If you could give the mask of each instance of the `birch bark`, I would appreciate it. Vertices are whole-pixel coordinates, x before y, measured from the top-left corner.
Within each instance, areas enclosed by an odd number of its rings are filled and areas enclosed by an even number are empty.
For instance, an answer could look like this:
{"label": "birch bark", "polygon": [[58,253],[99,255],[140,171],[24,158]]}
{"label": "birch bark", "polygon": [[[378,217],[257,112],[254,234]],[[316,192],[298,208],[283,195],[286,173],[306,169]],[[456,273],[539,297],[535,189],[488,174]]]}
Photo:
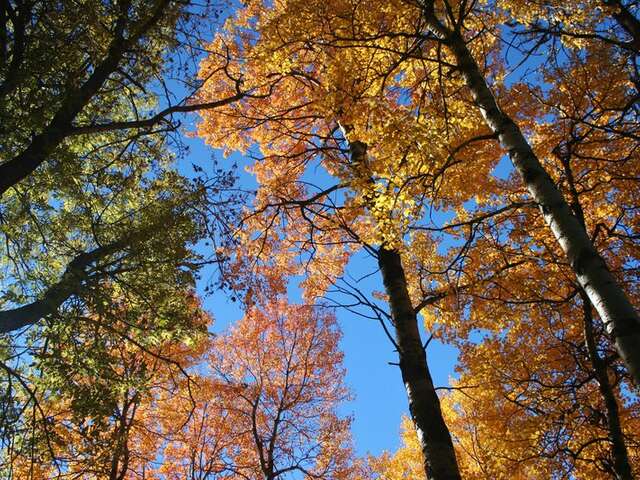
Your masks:
{"label": "birch bark", "polygon": [[612,274],[563,196],[539,160],[517,124],[499,107],[495,98],[460,32],[450,29],[440,22],[435,13],[433,1],[422,2],[423,18],[428,28],[452,53],[469,89],[489,128],[497,135],[534,200],[538,203],[545,219],[575,272],[578,282],[585,291],[616,345],[617,350],[638,386],[640,384],[640,317],[627,296]]}

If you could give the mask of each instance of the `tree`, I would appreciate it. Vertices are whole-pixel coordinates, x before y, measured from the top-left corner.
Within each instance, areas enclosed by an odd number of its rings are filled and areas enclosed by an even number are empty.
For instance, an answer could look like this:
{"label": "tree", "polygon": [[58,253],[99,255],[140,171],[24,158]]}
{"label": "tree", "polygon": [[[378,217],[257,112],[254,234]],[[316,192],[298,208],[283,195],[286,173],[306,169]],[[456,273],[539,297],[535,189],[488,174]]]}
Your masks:
{"label": "tree", "polygon": [[[389,14],[390,4],[365,11],[346,2],[337,2],[332,9],[345,15],[336,17],[317,5],[286,4],[280,12],[305,11],[306,22],[298,25],[288,24],[291,35],[298,42],[289,45],[289,51],[295,50],[299,56],[292,71],[290,63],[283,63],[282,69],[308,82],[317,80],[319,54],[330,62],[339,56],[342,60],[353,54],[343,65],[320,69],[324,73],[344,75],[349,65],[357,70],[346,74],[347,81],[338,80],[325,90],[334,92],[345,105],[359,97],[367,96],[372,103],[394,93],[409,103],[413,102],[421,116],[424,103],[442,102],[440,124],[449,133],[482,114],[489,132],[483,132],[481,142],[499,138],[523,178],[531,196],[536,203],[578,278],[599,314],[615,338],[621,355],[632,372],[636,372],[638,336],[640,322],[628,297],[583,229],[551,177],[513,119],[509,109],[500,108],[486,80],[504,70],[500,54],[500,32],[496,30],[503,15],[493,15],[479,4],[463,2],[456,4],[445,2],[436,8],[433,2],[415,3],[400,2],[396,7],[403,15],[394,14],[385,21],[380,21],[381,15]],[[342,118],[348,110],[329,106],[337,97],[329,95],[323,101],[329,115]],[[371,63],[357,63],[364,58],[354,53],[362,50],[381,52]],[[464,28],[480,32],[468,43],[463,34]],[[488,77],[478,66],[485,62],[492,71]],[[467,107],[470,101],[480,107],[475,112]],[[362,73],[362,65],[368,65],[369,70],[358,78],[357,72]],[[348,49],[350,53],[335,54],[335,49]],[[515,100],[518,88],[507,91]],[[526,103],[515,103],[514,108],[526,108]],[[438,121],[433,121],[430,128],[438,128]],[[342,21],[345,16],[350,16],[350,22]],[[250,11],[259,11],[256,3]],[[473,55],[484,59],[479,63]],[[404,71],[413,73],[403,77]],[[436,140],[431,146],[442,144]],[[351,118],[342,121],[353,123]]]}
{"label": "tree", "polygon": [[[579,478],[605,477],[610,478],[631,478],[637,450],[637,437],[634,432],[637,419],[637,402],[626,393],[629,379],[605,333],[587,316],[580,322],[584,306],[573,284],[552,284],[564,299],[552,296],[550,291],[541,296],[534,290],[511,296],[502,281],[481,291],[465,292],[474,299],[468,300],[461,295],[456,300],[457,306],[442,305],[443,309],[473,308],[472,320],[480,332],[470,333],[457,343],[461,351],[458,368],[460,375],[444,400],[445,417],[459,446],[458,453],[466,475],[472,478],[511,478],[517,474],[522,478],[573,475]],[[525,270],[511,272],[504,280],[512,282],[531,275]],[[538,281],[547,283],[548,278]]]}
{"label": "tree", "polygon": [[[147,303],[151,309],[193,287],[198,269],[206,261],[192,248],[204,236],[218,234],[213,220],[210,224],[202,212],[218,211],[221,223],[232,214],[232,200],[218,195],[233,183],[233,172],[202,173],[192,180],[178,172],[176,161],[183,154],[175,133],[180,125],[174,114],[234,101],[242,92],[238,91],[230,98],[199,106],[188,103],[198,83],[189,72],[194,47],[202,33],[202,15],[215,11],[187,2],[50,2],[45,0],[5,2],[0,7],[0,119],[0,171],[2,252],[1,257],[3,287],[0,299],[0,324],[3,372],[2,387],[11,392],[24,388],[30,403],[24,367],[53,345],[64,346],[58,340],[61,331],[96,309],[108,309],[124,297],[131,304]],[[10,407],[9,423],[19,421],[12,416],[24,410]],[[106,314],[100,317],[108,328],[113,318]],[[181,84],[170,79],[180,71]]]}
{"label": "tree", "polygon": [[[80,135],[94,139],[96,146],[106,139],[99,134],[118,130],[118,141],[123,144],[142,136],[176,128],[169,117],[175,113],[219,106],[235,101],[243,95],[239,90],[229,97],[204,105],[186,105],[195,87],[184,74],[187,67],[181,64],[175,65],[188,89],[186,98],[173,106],[173,94],[166,90],[168,106],[155,113],[159,97],[153,91],[153,82],[165,83],[168,79],[169,70],[163,57],[170,51],[178,61],[181,49],[197,48],[199,28],[198,17],[216,12],[213,8],[197,12],[199,7],[191,3],[160,0],[151,3],[130,1],[114,2],[92,2],[80,4],[17,0],[3,3],[1,20],[2,38],[2,63],[0,87],[3,155],[0,165],[0,195],[23,180],[46,162],[74,162],[66,156],[74,137]],[[79,170],[76,164],[65,169],[67,174]]]}
{"label": "tree", "polygon": [[120,480],[140,474],[154,459],[148,440],[153,429],[145,420],[145,414],[158,396],[191,380],[187,371],[200,361],[209,344],[207,331],[212,319],[203,312],[196,297],[191,292],[169,294],[157,300],[154,309],[123,296],[115,305],[95,305],[91,313],[85,317],[78,311],[74,323],[54,324],[41,351],[33,351],[34,361],[30,366],[20,365],[20,378],[29,387],[18,390],[16,397],[22,399],[24,410],[34,412],[21,418],[10,427],[10,439],[2,453],[5,478],[49,479],[54,478],[104,478]]}
{"label": "tree", "polygon": [[465,11],[465,5],[459,5],[455,14],[453,5],[446,2],[444,12],[436,12],[434,1],[428,1],[415,5],[420,8],[427,29],[450,53],[455,61],[455,65],[462,75],[476,105],[481,111],[489,127],[499,138],[533,198],[536,202],[575,273],[578,280],[614,339],[619,352],[636,380],[640,384],[640,317],[627,296],[607,267],[606,263],[598,252],[574,213],[518,126],[507,112],[501,109],[462,33],[465,20],[471,11]]}
{"label": "tree", "polygon": [[[595,324],[590,303],[552,247],[553,238],[545,238],[546,228],[536,220],[537,213],[533,208],[520,212],[502,212],[476,224],[478,241],[467,252],[467,273],[495,269],[506,262],[515,265],[490,281],[470,282],[466,274],[459,288],[434,304],[437,313],[427,320],[428,329],[458,346],[461,352],[458,369],[462,375],[445,401],[445,417],[459,445],[458,454],[464,475],[473,478],[511,478],[517,474],[524,478],[574,475],[584,478],[607,475],[611,478],[632,478],[637,439],[633,432],[637,416],[637,403],[631,393],[632,383],[602,326]],[[611,184],[602,183],[603,170],[599,165],[602,144],[594,134],[587,143],[574,145],[572,158],[558,158],[567,168],[559,183],[572,197],[572,207],[607,256],[614,250],[620,259],[633,255],[633,247],[598,232],[600,222],[606,221],[606,210],[588,207],[605,204],[599,195],[611,195]],[[579,108],[582,91],[579,87],[585,78],[594,78],[594,71],[571,73],[573,105]],[[615,193],[620,200],[613,208],[624,210],[626,189]],[[578,159],[584,160],[579,172],[572,170]],[[543,148],[555,150],[552,143]],[[461,223],[450,228],[464,228]],[[535,233],[531,238],[522,232]],[[561,108],[562,101],[552,104]],[[566,134],[558,131],[560,140]]]}
{"label": "tree", "polygon": [[[420,431],[425,452],[425,470],[435,478],[458,478],[452,443],[441,416],[438,398],[429,375],[423,343],[418,330],[417,314],[423,298],[410,297],[400,254],[414,246],[402,244],[408,224],[421,218],[427,201],[418,203],[410,196],[417,188],[402,192],[416,165],[411,164],[397,174],[390,172],[388,158],[402,158],[409,138],[391,138],[400,125],[394,124],[384,142],[374,138],[386,121],[393,122],[392,108],[398,108],[397,97],[393,96],[372,106],[367,101],[367,88],[375,89],[381,78],[375,78],[360,91],[339,90],[361,72],[354,67],[360,62],[366,64],[371,54],[364,49],[340,58],[341,62],[327,55],[326,63],[318,59],[310,67],[295,38],[298,28],[306,30],[309,26],[296,24],[293,32],[282,32],[283,17],[298,10],[291,7],[271,18],[272,12],[251,6],[239,16],[241,20],[260,18],[262,28],[255,38],[246,35],[244,23],[230,26],[228,34],[217,38],[210,49],[224,48],[231,53],[230,69],[237,69],[249,85],[273,75],[284,77],[267,101],[244,100],[212,117],[205,114],[201,132],[213,146],[245,148],[258,141],[263,158],[253,168],[260,186],[256,201],[256,211],[242,228],[244,233],[239,243],[234,270],[242,278],[231,285],[247,288],[246,272],[257,262],[266,262],[257,269],[265,275],[267,287],[255,287],[249,291],[267,288],[282,291],[284,287],[282,276],[303,273],[308,277],[303,282],[306,298],[313,299],[337,281],[352,250],[360,247],[370,252],[380,266],[391,311],[389,318],[395,333],[391,340],[400,354],[400,366],[407,389],[412,413]],[[323,168],[336,178],[336,184],[325,187],[311,185],[302,175],[315,168]],[[212,96],[224,95],[224,83],[212,76],[202,91],[203,101]],[[447,157],[431,169],[423,163],[425,177],[447,169]],[[218,67],[214,57],[203,65],[203,77]],[[383,118],[368,128],[363,125],[374,113]],[[374,156],[367,155],[370,138],[374,143]],[[430,133],[417,124],[415,130],[426,136]],[[345,195],[345,202],[336,200],[335,191]],[[301,257],[302,267],[295,265],[297,256]],[[317,65],[330,65],[327,72]],[[302,64],[298,69],[296,59]]]}
{"label": "tree", "polygon": [[[156,235],[150,224],[178,225],[178,211],[155,220],[148,217],[148,204],[173,195],[176,204],[196,206],[204,211],[203,201],[212,191],[229,184],[233,175],[221,174],[195,185],[179,177],[174,162],[183,147],[174,135],[179,126],[174,114],[225,105],[243,96],[238,82],[232,96],[196,106],[190,101],[200,82],[193,78],[194,50],[203,34],[202,17],[217,14],[214,6],[204,7],[185,2],[98,2],[77,4],[42,1],[6,2],[1,6],[2,64],[0,71],[0,116],[2,120],[0,166],[2,205],[2,231],[5,247],[2,260],[8,282],[0,330],[11,333],[53,313],[89,282],[88,270],[138,247],[141,239]],[[123,227],[136,216],[139,224]],[[139,217],[147,215],[146,225],[140,225]],[[118,235],[105,234],[103,230],[118,230]],[[45,280],[39,273],[48,269]]]}
{"label": "tree", "polygon": [[[461,308],[443,319],[425,307],[470,289],[478,293],[510,271],[529,270],[543,276],[571,246],[569,263],[562,266],[562,274],[575,269],[579,257],[578,286],[592,300],[605,324],[611,326],[609,308],[625,308],[633,316],[616,314],[623,328],[613,335],[633,376],[633,357],[632,339],[636,317],[626,297],[615,281],[627,283],[635,277],[635,268],[622,265],[621,259],[636,258],[628,230],[633,231],[633,178],[627,169],[636,162],[633,114],[633,91],[623,83],[613,90],[610,85],[629,77],[628,63],[604,48],[599,37],[586,56],[574,51],[563,57],[555,52],[539,70],[543,80],[503,83],[506,66],[501,50],[501,40],[510,41],[497,27],[508,15],[507,6],[496,13],[482,3],[429,4],[373,4],[367,9],[356,3],[285,2],[268,11],[261,2],[251,2],[239,18],[239,24],[210,48],[231,51],[232,67],[250,83],[274,75],[287,76],[268,102],[242,101],[204,121],[200,131],[212,145],[246,149],[258,142],[262,159],[252,168],[262,189],[258,192],[255,232],[287,228],[287,239],[265,234],[254,245],[240,250],[251,258],[261,255],[279,255],[275,263],[284,274],[309,274],[303,285],[315,285],[321,293],[343,269],[339,242],[363,245],[375,253],[399,247],[404,257],[408,289],[418,306],[434,323],[446,321],[453,331],[469,333],[479,326],[474,314]],[[526,180],[529,194],[513,178],[503,179],[492,171],[502,155],[496,141],[501,141]],[[305,175],[319,166],[337,179],[333,185],[314,187]],[[579,172],[578,189],[565,155],[568,145],[572,156],[591,162]],[[424,216],[429,207],[454,217],[450,222],[433,222]],[[612,447],[616,448],[615,409],[607,407]],[[202,95],[219,95],[226,87],[212,78]],[[500,111],[485,79],[494,81],[506,107]],[[622,214],[612,227],[611,195],[620,200]],[[512,119],[537,136],[533,151]],[[304,251],[305,270],[290,266],[295,252]],[[598,374],[602,395],[611,397],[605,376]],[[583,315],[571,314],[578,332],[582,332]],[[203,65],[203,75],[217,66],[215,58]],[[576,195],[588,213],[582,222]],[[283,289],[283,281],[272,277],[269,284]],[[298,235],[306,221],[310,223],[306,236]],[[456,245],[442,255],[445,240]],[[594,299],[609,295],[608,307]],[[592,355],[591,372],[597,370],[597,355]],[[369,154],[353,161],[355,150]],[[487,65],[485,75],[474,58]],[[564,245],[557,251],[553,235]],[[335,134],[341,128],[347,132],[346,138]],[[550,231],[542,227],[544,221],[553,225]],[[348,232],[341,240],[338,229]],[[580,91],[589,101],[580,102]],[[538,213],[530,207],[545,206]],[[349,148],[351,157],[340,156]],[[406,241],[408,230],[416,234]],[[249,235],[242,242],[257,240]],[[474,102],[482,108],[468,108]]]}
{"label": "tree", "polygon": [[280,299],[272,299],[249,310],[243,318],[227,332],[215,339],[207,355],[207,373],[195,381],[198,387],[190,392],[184,389],[164,402],[158,414],[163,426],[163,436],[169,439],[162,452],[163,464],[158,470],[160,477],[170,479],[263,478],[268,479],[305,478],[342,479],[353,478],[357,467],[353,462],[349,432],[350,419],[340,417],[335,410],[348,396],[343,382],[342,355],[338,348],[340,335],[333,316],[322,309],[303,305],[291,305]]}
{"label": "tree", "polygon": [[[567,476],[632,478],[637,444],[633,379],[639,379],[638,262],[638,24],[635,4],[623,2],[373,2],[290,0],[277,3],[247,1],[207,46],[190,102],[153,110],[155,80],[163,76],[163,54],[183,41],[182,20],[195,17],[179,4],[97,4],[92,8],[113,23],[106,31],[98,21],[76,30],[75,7],[50,9],[44,3],[3,5],[5,70],[12,106],[25,99],[24,109],[7,110],[6,164],[25,169],[3,195],[4,271],[11,286],[4,295],[0,329],[10,334],[2,346],[6,396],[1,405],[6,426],[17,421],[33,398],[29,368],[16,340],[26,339],[28,361],[55,345],[62,350],[61,334],[92,311],[115,311],[121,297],[131,305],[155,305],[191,288],[201,259],[192,246],[211,230],[209,213],[227,223],[235,211],[212,201],[210,195],[229,188],[232,175],[189,183],[173,169],[173,113],[208,106],[198,132],[213,146],[249,152],[258,186],[252,210],[246,210],[234,243],[214,251],[214,258],[224,259],[222,284],[253,309],[264,306],[263,295],[282,296],[297,276],[306,302],[331,301],[379,321],[396,350],[422,455],[419,459],[426,478]],[[233,368],[213,354],[211,366],[219,369],[213,381],[200,371],[204,387],[194,398],[190,381],[138,405],[127,396],[118,397],[120,413],[134,410],[165,429],[134,438],[150,452],[136,472],[157,470],[151,458],[174,455],[181,472],[164,470],[157,475],[225,476],[231,474],[274,477],[291,467],[277,468],[268,448],[275,428],[254,411],[245,413],[252,427],[235,431],[244,394],[250,405],[262,405],[267,397],[240,377],[228,381],[221,371]],[[460,348],[459,380],[450,386],[442,407],[427,366],[427,342],[420,339],[419,314],[431,335]],[[82,53],[58,41],[63,66],[86,56],[88,64],[70,90],[58,65],[41,64],[51,25],[79,36]],[[385,293],[365,292],[349,277],[350,267],[367,255],[380,271]],[[126,454],[127,414],[110,423],[116,458]],[[145,319],[165,317],[137,315],[147,331],[165,331],[165,321],[146,328]],[[15,75],[32,61],[39,76]],[[406,473],[392,460],[388,475]],[[117,459],[111,473],[122,475],[124,463]],[[107,328],[118,316],[103,316],[101,328]],[[179,422],[193,410],[197,423]],[[245,456],[257,452],[256,462],[241,463]],[[100,31],[105,43],[90,43]],[[21,28],[35,44],[21,40]]]}

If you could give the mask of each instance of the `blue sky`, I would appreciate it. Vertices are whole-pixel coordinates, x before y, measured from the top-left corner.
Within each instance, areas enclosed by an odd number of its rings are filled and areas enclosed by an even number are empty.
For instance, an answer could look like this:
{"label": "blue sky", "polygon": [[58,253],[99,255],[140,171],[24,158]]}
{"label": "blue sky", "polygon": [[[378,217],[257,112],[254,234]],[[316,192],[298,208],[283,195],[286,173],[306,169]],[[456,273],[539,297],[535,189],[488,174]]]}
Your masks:
{"label": "blue sky", "polygon": [[[402,415],[408,414],[408,403],[399,368],[389,363],[397,363],[397,355],[379,323],[373,320],[360,317],[343,309],[337,309],[336,314],[343,332],[342,349],[345,355],[346,381],[355,399],[344,406],[343,413],[353,417],[352,429],[356,450],[359,455],[378,454],[385,450],[393,451],[400,445],[399,430]],[[223,160],[222,152],[213,150],[197,138],[184,138],[190,149],[189,155],[180,161],[180,171],[188,175],[193,173],[191,163],[199,165],[206,171],[210,170],[213,158],[217,158],[223,167],[229,166],[236,160],[239,164],[239,186],[250,189],[256,187],[253,178],[241,168],[251,161],[234,154],[230,159]],[[198,290],[206,308],[215,317],[214,331],[219,332],[243,316],[240,304],[232,301],[223,293],[206,294],[203,289],[215,273],[204,271]],[[457,354],[456,349],[434,340],[430,343],[427,353],[429,366],[435,386],[446,386],[454,373]],[[362,252],[354,256],[346,270],[355,278],[373,273],[357,285],[365,292],[382,291],[382,280],[373,259]],[[313,169],[304,179],[325,186],[329,180],[326,174],[318,169]],[[513,170],[510,162],[505,156],[494,172],[497,176],[505,177]],[[190,115],[183,124],[187,131],[195,131],[197,115]],[[297,289],[292,285],[290,302],[300,301]],[[513,81],[519,75],[514,71],[507,81]],[[441,221],[446,220],[446,214],[436,213]],[[428,334],[422,330],[423,339],[428,338]],[[176,92],[181,91],[180,85],[176,84]]]}
{"label": "blue sky", "polygon": [[[402,416],[409,413],[407,397],[398,367],[389,363],[396,363],[398,359],[393,347],[377,321],[360,317],[343,309],[337,308],[336,314],[343,332],[342,349],[345,355],[346,382],[352,392],[354,399],[343,407],[342,412],[353,417],[352,429],[356,451],[360,455],[379,454],[383,451],[394,451],[400,444],[399,430]],[[192,164],[198,165],[206,172],[212,170],[214,159],[218,161],[218,167],[230,167],[234,162],[238,164],[239,186],[246,189],[256,189],[256,184],[251,175],[243,169],[253,161],[237,154],[225,159],[222,153],[207,146],[201,139],[190,136],[182,139],[189,147],[189,155],[179,160],[179,170],[186,175],[194,175]],[[214,332],[219,332],[242,317],[241,304],[233,301],[221,291],[212,294],[204,292],[204,287],[215,278],[215,269],[202,271],[202,279],[197,288],[205,307],[215,318]],[[454,369],[457,357],[457,350],[434,339],[429,345],[427,352],[429,366],[435,386],[447,386],[451,377],[455,376]],[[346,270],[354,278],[367,277],[358,284],[358,288],[365,292],[379,291],[383,289],[381,277],[374,259],[361,251],[353,257]],[[305,181],[325,187],[335,182],[321,168],[310,168],[310,173],[305,174]],[[495,176],[506,178],[513,170],[510,160],[505,155],[494,171]],[[195,132],[198,116],[193,114],[184,119],[183,125],[186,132]],[[300,295],[293,280],[290,290],[289,302],[300,302]],[[432,212],[436,221],[444,222],[451,216],[445,212]],[[446,249],[454,244],[449,240],[441,246]],[[428,334],[422,329],[423,340],[428,338]],[[203,251],[205,256],[211,252]]]}
{"label": "blue sky", "polygon": [[[355,398],[343,407],[342,412],[353,417],[352,429],[356,450],[359,455],[378,454],[385,450],[393,451],[400,445],[399,428],[402,415],[408,413],[407,397],[398,367],[389,363],[397,363],[397,355],[379,323],[338,308],[336,314],[343,332],[342,349],[345,355],[346,381]],[[219,291],[213,294],[205,294],[204,288],[214,273],[204,270],[198,291],[207,309],[215,318],[214,332],[220,332],[242,316],[241,306]],[[189,156],[180,160],[180,170],[187,175],[193,174],[191,163],[210,169],[215,157],[223,167],[235,162],[246,165],[249,161],[239,156],[224,160],[221,152],[213,150],[197,138],[185,138],[190,148]],[[452,373],[456,357],[456,349],[441,344],[434,340],[429,345],[427,354],[432,375],[436,386],[446,386]],[[347,269],[353,277],[360,277],[369,273],[373,273],[357,285],[364,291],[382,290],[382,281],[373,259],[362,252],[355,255]],[[249,174],[240,169],[239,187],[254,188],[255,184]],[[290,302],[300,301],[294,280],[290,289]],[[188,130],[193,130],[197,117],[191,115]]]}

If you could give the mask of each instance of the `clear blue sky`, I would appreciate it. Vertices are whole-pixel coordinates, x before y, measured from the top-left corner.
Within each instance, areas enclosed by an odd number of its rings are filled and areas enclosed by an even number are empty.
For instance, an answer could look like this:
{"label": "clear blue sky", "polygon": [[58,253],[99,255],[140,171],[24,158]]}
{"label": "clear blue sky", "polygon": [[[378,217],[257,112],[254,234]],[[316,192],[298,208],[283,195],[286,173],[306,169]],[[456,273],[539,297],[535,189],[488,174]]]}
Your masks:
{"label": "clear blue sky", "polygon": [[[378,322],[360,317],[343,309],[337,309],[336,313],[344,335],[341,347],[345,355],[346,381],[355,399],[344,406],[343,413],[353,416],[353,435],[357,454],[378,454],[385,450],[394,451],[399,445],[399,426],[402,415],[408,413],[408,402],[398,366],[388,364],[397,362],[397,355]],[[214,331],[220,331],[243,316],[240,306],[221,293],[206,295],[203,288],[213,273],[204,271],[198,289],[207,310],[212,313],[216,321]],[[456,359],[456,350],[433,341],[428,348],[428,359],[434,381],[437,386],[447,385]],[[192,173],[191,162],[209,169],[215,156],[223,166],[232,164],[232,159],[222,160],[222,154],[206,146],[200,139],[185,139],[190,147],[190,155],[180,161],[180,170],[186,174]],[[376,267],[374,260],[361,252],[353,258],[347,269],[354,278],[375,271]],[[363,291],[382,290],[382,281],[379,273],[375,273],[358,285]],[[253,188],[255,184],[249,174],[240,170],[240,187]],[[299,302],[297,290],[292,284],[290,302]],[[187,129],[192,130],[196,117],[191,116]],[[247,160],[235,157],[241,163]]]}
{"label": "clear blue sky", "polygon": [[[399,368],[391,363],[397,362],[397,354],[378,322],[360,317],[343,309],[337,309],[336,314],[343,332],[342,349],[345,355],[346,381],[355,399],[344,406],[343,413],[353,417],[352,430],[356,452],[360,455],[372,454],[377,455],[385,450],[392,451],[400,445],[399,430],[402,415],[408,414],[408,403]],[[204,271],[198,290],[206,308],[215,318],[214,331],[219,332],[243,316],[240,304],[233,302],[222,293],[205,294],[204,288],[215,273]],[[217,158],[222,166],[230,166],[235,159],[241,166],[251,163],[248,159],[235,155],[225,161],[221,152],[213,150],[197,138],[184,138],[185,142],[191,147],[189,157],[180,160],[180,171],[188,175],[193,173],[191,163],[197,164],[207,171],[211,168],[213,158]],[[446,386],[454,373],[457,354],[456,349],[433,340],[427,350],[429,368],[436,386]],[[373,273],[357,286],[365,292],[382,291],[382,280],[373,259],[362,252],[352,259],[346,271],[356,278]],[[494,173],[505,178],[513,170],[510,161],[505,157]],[[256,187],[252,177],[240,168],[240,186],[250,189]],[[193,132],[198,118],[195,114],[184,119],[185,130]],[[323,186],[328,180],[326,174],[316,170],[312,173],[324,178],[305,178]],[[290,302],[300,301],[297,289],[292,284]],[[170,82],[175,88],[176,94],[182,90],[179,84]],[[423,339],[429,338],[427,333],[422,330]],[[512,81],[518,75],[511,75],[507,82]]]}
{"label": "clear blue sky", "polygon": [[[397,355],[377,321],[362,318],[347,311],[338,309],[336,313],[343,332],[342,349],[345,355],[346,381],[354,396],[354,400],[343,407],[343,413],[353,416],[353,435],[357,454],[378,454],[385,450],[394,451],[399,445],[399,427],[402,414],[408,414],[407,398],[398,366],[388,364],[397,362]],[[213,273],[205,271],[197,288],[207,310],[212,313],[216,321],[214,331],[221,331],[242,316],[241,306],[220,293],[205,295],[204,288]],[[435,340],[430,343],[427,351],[429,367],[436,386],[446,386],[454,373],[457,351]],[[186,138],[185,142],[191,147],[190,155],[180,161],[180,171],[186,174],[193,174],[191,163],[199,165],[207,171],[212,166],[212,158],[217,158],[223,166],[232,164],[230,160],[223,160],[223,155],[206,146],[199,138]],[[347,269],[356,278],[375,271],[376,265],[373,259],[362,253],[353,258]],[[507,85],[518,80],[524,75],[531,74],[541,60],[536,58],[530,58],[506,78]],[[382,290],[382,282],[379,272],[368,277],[359,287],[364,291]],[[513,171],[511,163],[505,155],[493,174],[505,178]],[[256,187],[249,174],[241,170],[240,186],[248,188]],[[185,120],[186,131],[195,131],[197,115],[190,115]],[[518,65],[522,58],[518,52],[512,51],[508,58],[512,65]],[[298,301],[297,289],[293,285],[291,302]],[[181,90],[180,84],[169,81],[170,85],[177,87],[174,91],[177,95]],[[231,6],[219,18],[220,23],[232,10]],[[247,164],[249,160],[236,156],[237,162]],[[317,179],[318,184],[326,183],[327,177]],[[429,336],[423,331],[423,339]]]}

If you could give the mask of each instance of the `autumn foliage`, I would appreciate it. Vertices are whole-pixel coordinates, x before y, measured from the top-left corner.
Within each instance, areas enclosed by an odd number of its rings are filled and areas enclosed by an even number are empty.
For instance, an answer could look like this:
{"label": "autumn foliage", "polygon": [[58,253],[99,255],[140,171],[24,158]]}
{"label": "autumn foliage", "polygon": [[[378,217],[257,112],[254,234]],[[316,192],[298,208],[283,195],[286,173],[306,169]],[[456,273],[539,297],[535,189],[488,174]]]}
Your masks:
{"label": "autumn foliage", "polygon": [[193,380],[198,385],[190,391],[183,389],[163,402],[158,413],[165,437],[170,439],[162,451],[163,465],[158,471],[167,479],[197,478],[201,479],[234,477],[280,479],[300,475],[310,478],[341,479],[355,478],[349,431],[349,419],[340,417],[335,409],[348,395],[342,379],[344,373],[340,365],[342,354],[338,349],[339,334],[333,315],[312,307],[288,304],[282,300],[275,300],[266,305],[255,307],[228,332],[217,337],[206,355],[205,369],[211,373]]}
{"label": "autumn foliage", "polygon": [[[0,472],[9,478],[210,479],[598,479],[631,480],[640,474],[640,354],[639,277],[640,7],[633,1],[305,0],[248,1],[212,10],[187,2],[88,2],[85,11],[70,3],[11,1],[0,7],[0,137],[2,265],[6,281],[0,314],[2,379]],[[399,449],[363,460],[354,454],[349,418],[338,413],[348,397],[336,312],[356,313],[379,322],[395,355],[408,400]],[[237,186],[231,160],[222,160],[211,175],[194,163],[195,175],[186,174],[175,113],[200,110],[196,135],[226,156],[241,153],[252,181]],[[244,308],[244,316],[221,334],[212,334],[211,318],[194,293],[225,292]],[[455,347],[459,354],[449,385],[435,385],[429,369],[441,360],[428,354],[432,338]],[[174,67],[189,89],[186,99],[175,105],[168,76]],[[58,49],[60,64],[41,60]],[[66,70],[77,64],[74,80],[64,81]],[[216,278],[202,290],[203,276]]]}

